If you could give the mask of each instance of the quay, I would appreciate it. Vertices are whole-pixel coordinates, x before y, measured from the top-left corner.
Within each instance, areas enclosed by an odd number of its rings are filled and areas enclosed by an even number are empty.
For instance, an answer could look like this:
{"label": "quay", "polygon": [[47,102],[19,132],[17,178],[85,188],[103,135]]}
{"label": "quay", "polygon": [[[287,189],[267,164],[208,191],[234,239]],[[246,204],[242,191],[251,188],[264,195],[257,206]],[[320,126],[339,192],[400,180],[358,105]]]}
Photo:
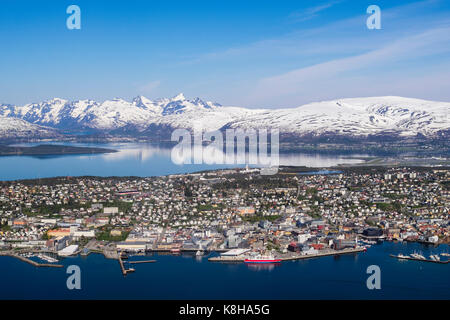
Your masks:
{"label": "quay", "polygon": [[22,261],[30,264],[36,267],[47,267],[62,268],[63,266],[64,265],[54,264],[48,264],[44,263],[44,264],[36,262],[32,260],[14,253],[6,252],[8,253],[0,253],[1,256],[8,256],[16,258]]}
{"label": "quay", "polygon": [[398,257],[398,256],[391,254],[390,253],[390,257],[396,258],[400,260],[411,260],[425,262],[429,262],[443,264],[448,264],[450,261],[450,260],[445,261],[441,261],[428,259],[420,259],[406,256],[401,258]]}
{"label": "quay", "polygon": [[[345,254],[356,253],[362,252],[366,251],[366,248],[349,248],[351,249],[333,250],[315,254],[306,255],[284,256],[277,257],[277,259],[281,259],[283,261],[289,261],[306,259],[322,257],[327,256],[333,256]],[[248,256],[239,256],[235,257],[231,256],[231,257],[220,256],[218,257],[212,257],[208,259],[208,261],[215,262],[243,262]]]}

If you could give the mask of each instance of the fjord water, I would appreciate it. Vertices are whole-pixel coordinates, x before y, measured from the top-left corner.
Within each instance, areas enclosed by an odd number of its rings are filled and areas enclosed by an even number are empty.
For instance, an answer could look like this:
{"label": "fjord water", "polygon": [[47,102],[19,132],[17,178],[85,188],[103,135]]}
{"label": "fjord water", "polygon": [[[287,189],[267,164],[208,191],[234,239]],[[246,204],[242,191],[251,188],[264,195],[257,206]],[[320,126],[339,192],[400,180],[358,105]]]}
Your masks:
{"label": "fjord water", "polygon": [[[17,156],[0,156],[0,180],[10,180],[40,178],[60,176],[140,176],[140,177],[187,173],[199,171],[235,167],[239,165],[211,164],[185,164],[181,165],[174,163],[171,159],[171,149],[144,143],[123,143],[89,144],[63,143],[67,145],[97,147],[119,150],[115,153],[79,155]],[[327,167],[345,163],[359,163],[363,161],[343,155],[297,154],[280,154],[280,164],[313,167]],[[22,144],[22,146],[29,146],[37,144]]]}
{"label": "fjord water", "polygon": [[[409,254],[418,250],[425,255],[449,251],[449,245],[425,246],[415,243],[396,243],[386,242],[372,247],[364,253],[310,259],[298,261],[283,262],[278,265],[253,266],[242,263],[229,264],[208,262],[206,256],[199,259],[192,255],[173,256],[167,255],[153,255],[150,259],[156,259],[157,263],[141,264],[133,264],[136,271],[124,277],[116,260],[108,260],[99,254],[92,254],[86,257],[72,257],[62,260],[63,268],[38,268],[11,257],[0,257],[0,299],[450,299],[450,278],[449,265],[414,261],[402,261],[389,257],[390,253],[402,253]],[[78,265],[81,270],[81,290],[69,290],[66,285],[67,277],[66,270],[69,265]],[[369,290],[365,284],[369,275],[366,271],[369,265],[378,265],[381,270],[381,290]],[[132,256],[129,260],[149,260],[144,256]]]}

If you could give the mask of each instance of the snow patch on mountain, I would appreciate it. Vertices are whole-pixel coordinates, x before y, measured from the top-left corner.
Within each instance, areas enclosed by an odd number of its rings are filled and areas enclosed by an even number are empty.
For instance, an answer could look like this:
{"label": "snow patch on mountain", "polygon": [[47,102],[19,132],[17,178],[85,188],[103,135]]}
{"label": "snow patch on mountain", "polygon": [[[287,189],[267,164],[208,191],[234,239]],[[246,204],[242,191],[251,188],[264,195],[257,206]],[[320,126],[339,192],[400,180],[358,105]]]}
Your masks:
{"label": "snow patch on mountain", "polygon": [[0,117],[0,138],[10,138],[19,139],[37,137],[47,138],[59,136],[58,135],[57,131],[51,128],[48,128],[28,123],[24,120],[13,118],[4,117]]}
{"label": "snow patch on mountain", "polygon": [[245,119],[237,120],[227,125],[232,128],[251,128],[255,129],[266,128],[276,128],[283,132],[320,135],[327,133],[356,136],[386,133],[393,133],[403,136],[414,136],[418,134],[431,135],[443,130],[448,130],[450,126],[448,115],[450,111],[450,103],[444,102],[438,102],[398,97],[370,97],[368,98],[354,98],[312,103],[291,109],[268,110],[251,116]]}
{"label": "snow patch on mountain", "polygon": [[450,110],[450,103],[389,96],[383,97],[355,98],[310,103],[296,108],[282,109],[251,109],[222,106],[216,103],[206,102],[199,98],[187,99],[182,93],[172,98],[166,98],[153,101],[140,95],[129,102],[119,98],[98,102],[91,100],[69,101],[57,98],[43,102],[17,106],[6,104],[0,105],[0,116],[15,119],[25,120],[20,125],[32,124],[66,130],[83,130],[90,129],[106,132],[144,132],[151,135],[150,129],[155,127],[197,129],[212,131],[225,128],[262,129],[275,128],[287,133],[320,135],[329,134],[360,136],[383,134],[393,134],[407,137],[419,134],[430,136],[442,131],[448,131],[450,127],[448,115]]}

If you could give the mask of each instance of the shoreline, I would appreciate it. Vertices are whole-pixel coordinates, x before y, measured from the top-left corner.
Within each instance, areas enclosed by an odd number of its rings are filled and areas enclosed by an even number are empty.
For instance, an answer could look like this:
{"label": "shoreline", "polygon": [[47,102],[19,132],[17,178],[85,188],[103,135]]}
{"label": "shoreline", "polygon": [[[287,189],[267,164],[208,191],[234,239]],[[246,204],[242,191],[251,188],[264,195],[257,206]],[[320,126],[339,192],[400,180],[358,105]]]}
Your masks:
{"label": "shoreline", "polygon": [[[325,252],[307,255],[289,256],[280,256],[276,258],[281,260],[281,262],[294,261],[313,259],[330,256],[338,256],[343,255],[356,254],[370,251],[365,247],[359,247],[357,248],[349,248],[336,251],[330,249]],[[11,252],[0,252],[0,257],[5,256],[14,258],[38,268],[48,267],[53,268],[64,268],[63,264],[39,263],[15,253]],[[91,251],[91,253],[102,255],[105,260],[117,260],[118,263],[121,270],[122,275],[126,276],[128,273],[132,273],[136,271],[134,268],[126,268],[125,263],[120,254],[113,255],[98,251]],[[237,257],[216,256],[214,257],[207,258],[207,261],[213,263],[243,263],[247,256]],[[170,252],[170,250],[149,250],[142,254],[127,252],[132,256],[141,256],[148,257],[147,253],[156,254],[162,253],[162,254]],[[450,260],[444,261],[434,261],[427,259],[424,260],[411,258],[399,259],[400,260],[408,260],[422,262],[433,262],[444,265],[449,264]],[[131,261],[127,260],[126,263],[134,265],[139,264],[155,263],[159,260],[149,259],[144,260],[137,260]],[[210,253],[217,253],[229,251],[229,250],[222,249],[206,251]],[[181,250],[182,253],[192,253],[197,250]],[[71,257],[85,257],[79,252],[75,254]],[[389,253],[388,257],[398,258],[395,254]],[[426,246],[426,244],[418,242],[414,242],[422,246]],[[170,255],[176,257],[182,256],[180,254]],[[387,241],[391,243],[395,241]]]}

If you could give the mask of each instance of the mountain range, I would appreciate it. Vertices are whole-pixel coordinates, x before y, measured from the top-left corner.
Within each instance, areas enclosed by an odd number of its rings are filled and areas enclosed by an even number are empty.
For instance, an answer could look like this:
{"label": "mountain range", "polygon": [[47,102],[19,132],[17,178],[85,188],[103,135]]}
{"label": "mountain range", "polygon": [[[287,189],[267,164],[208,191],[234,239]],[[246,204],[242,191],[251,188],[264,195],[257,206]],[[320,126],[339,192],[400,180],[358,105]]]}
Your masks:
{"label": "mountain range", "polygon": [[448,138],[450,130],[450,103],[391,96],[342,99],[311,103],[294,108],[272,109],[253,109],[238,107],[226,106],[196,98],[187,100],[182,93],[172,98],[165,98],[152,101],[142,96],[135,97],[131,102],[118,98],[101,102],[90,100],[82,100],[72,101],[56,98],[47,101],[19,106],[8,104],[0,104],[0,138],[56,138],[74,134],[92,136],[97,136],[147,138],[151,140],[170,140],[170,133],[177,128],[191,129],[200,128],[206,131],[221,130],[229,128],[256,129],[279,129],[282,136],[297,137],[344,137],[358,139],[365,139],[369,137],[398,138]]}

